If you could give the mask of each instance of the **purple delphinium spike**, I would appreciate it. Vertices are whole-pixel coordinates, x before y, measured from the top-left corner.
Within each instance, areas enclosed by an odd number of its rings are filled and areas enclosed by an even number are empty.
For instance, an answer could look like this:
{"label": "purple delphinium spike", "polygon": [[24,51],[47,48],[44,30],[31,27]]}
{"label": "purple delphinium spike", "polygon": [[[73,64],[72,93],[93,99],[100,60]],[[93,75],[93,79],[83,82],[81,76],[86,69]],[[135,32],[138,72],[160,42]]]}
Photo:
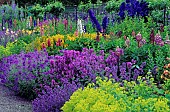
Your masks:
{"label": "purple delphinium spike", "polygon": [[94,12],[90,9],[88,10],[89,16],[92,22],[95,26],[98,32],[101,32],[101,28],[100,24],[96,18]]}
{"label": "purple delphinium spike", "polygon": [[103,30],[106,30],[108,23],[108,17],[106,15],[103,19],[102,24]]}

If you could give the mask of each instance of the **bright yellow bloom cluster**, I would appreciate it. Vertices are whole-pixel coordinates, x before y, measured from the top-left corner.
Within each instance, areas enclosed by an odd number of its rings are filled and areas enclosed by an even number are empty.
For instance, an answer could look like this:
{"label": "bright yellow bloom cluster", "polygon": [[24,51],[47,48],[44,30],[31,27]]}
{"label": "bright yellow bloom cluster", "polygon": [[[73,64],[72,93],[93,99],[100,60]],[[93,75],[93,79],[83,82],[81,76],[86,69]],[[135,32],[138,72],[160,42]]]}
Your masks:
{"label": "bright yellow bloom cluster", "polygon": [[66,47],[65,46],[67,45],[64,45],[64,35],[56,34],[58,35],[50,36],[43,36],[35,39],[35,41],[34,41],[30,44],[27,46],[27,51],[31,46],[35,49],[40,50],[42,50],[44,46],[44,48],[50,47],[53,48],[54,46],[58,44],[58,46]]}
{"label": "bright yellow bloom cluster", "polygon": [[24,29],[20,31],[22,32],[20,33],[30,35],[34,33],[36,31],[34,30],[26,30]]}
{"label": "bright yellow bloom cluster", "polygon": [[[94,40],[95,38],[96,40],[97,34],[95,33],[91,33],[93,34],[87,33],[83,34],[82,37],[84,37],[89,38]],[[110,35],[105,35],[107,40],[108,39],[110,38]],[[102,33],[101,32],[99,36],[102,37]]]}
{"label": "bright yellow bloom cluster", "polygon": [[[92,40],[96,39],[97,34],[95,33],[89,34],[85,33],[85,34],[77,36],[72,34],[73,35],[69,34],[65,35],[57,34],[53,36],[43,36],[39,38],[38,38],[29,45],[26,47],[29,48],[32,46],[34,49],[41,50],[45,47],[45,48],[49,47],[53,48],[55,46],[60,46],[64,47],[64,48],[68,46],[68,45],[64,43],[66,40],[71,41],[75,41],[76,39],[87,38],[92,39]],[[108,39],[111,37],[108,35],[106,35],[106,39]],[[99,35],[102,37],[102,34]],[[50,46],[49,44],[50,42]]]}

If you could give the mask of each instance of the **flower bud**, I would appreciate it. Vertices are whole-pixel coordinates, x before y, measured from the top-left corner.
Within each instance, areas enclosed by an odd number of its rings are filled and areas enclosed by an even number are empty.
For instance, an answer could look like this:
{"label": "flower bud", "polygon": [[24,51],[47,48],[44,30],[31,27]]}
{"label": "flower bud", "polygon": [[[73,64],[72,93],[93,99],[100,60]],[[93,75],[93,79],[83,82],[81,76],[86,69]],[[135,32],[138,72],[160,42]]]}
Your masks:
{"label": "flower bud", "polygon": [[142,39],[142,34],[141,36],[140,31],[136,36],[136,39],[139,43]]}

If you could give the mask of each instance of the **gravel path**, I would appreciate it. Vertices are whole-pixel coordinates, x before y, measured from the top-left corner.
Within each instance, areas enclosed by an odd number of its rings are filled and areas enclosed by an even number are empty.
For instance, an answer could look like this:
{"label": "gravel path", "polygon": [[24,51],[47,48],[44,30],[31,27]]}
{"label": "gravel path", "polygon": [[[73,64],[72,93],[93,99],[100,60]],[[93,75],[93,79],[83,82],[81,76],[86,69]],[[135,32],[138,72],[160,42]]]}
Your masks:
{"label": "gravel path", "polygon": [[13,91],[9,90],[8,88],[3,86],[4,85],[0,85],[0,112],[32,112],[31,103],[31,102],[26,100],[26,99],[21,98],[15,95]]}

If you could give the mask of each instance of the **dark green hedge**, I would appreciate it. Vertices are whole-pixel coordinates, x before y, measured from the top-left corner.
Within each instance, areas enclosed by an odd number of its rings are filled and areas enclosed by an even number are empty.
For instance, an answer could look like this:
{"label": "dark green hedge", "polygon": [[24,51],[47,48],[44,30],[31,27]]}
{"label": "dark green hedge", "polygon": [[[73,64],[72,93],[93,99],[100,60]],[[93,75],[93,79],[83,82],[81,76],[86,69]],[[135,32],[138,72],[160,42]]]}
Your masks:
{"label": "dark green hedge", "polygon": [[[63,3],[65,5],[76,5],[80,4],[80,2],[88,3],[90,1],[88,0],[16,0],[16,4],[17,3],[20,5],[18,6],[30,5],[34,5],[38,3],[38,4],[43,5],[44,5],[50,2],[59,1]],[[92,3],[96,3],[98,1],[96,0],[91,0]],[[100,0],[104,2],[110,1],[108,0]]]}

